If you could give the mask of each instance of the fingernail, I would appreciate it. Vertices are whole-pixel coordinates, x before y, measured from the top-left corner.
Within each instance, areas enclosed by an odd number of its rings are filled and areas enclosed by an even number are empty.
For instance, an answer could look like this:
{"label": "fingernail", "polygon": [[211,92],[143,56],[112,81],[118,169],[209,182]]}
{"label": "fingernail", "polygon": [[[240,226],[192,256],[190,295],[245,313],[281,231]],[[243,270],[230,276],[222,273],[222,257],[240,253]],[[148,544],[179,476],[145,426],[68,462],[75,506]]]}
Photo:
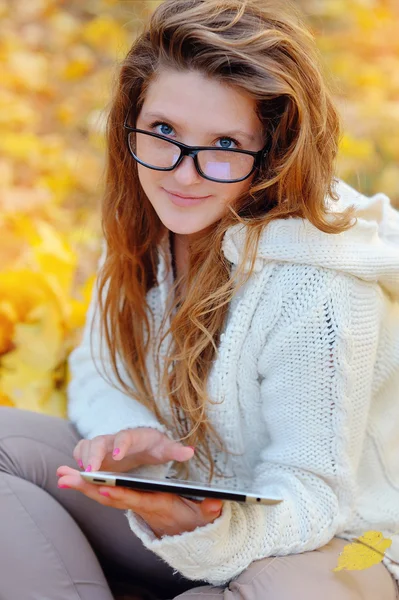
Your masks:
{"label": "fingernail", "polygon": [[119,448],[115,448],[113,452],[113,456],[115,456],[119,454],[120,453],[120,449]]}
{"label": "fingernail", "polygon": [[110,494],[108,492],[104,491],[99,491],[100,494],[104,496],[110,497]]}
{"label": "fingernail", "polygon": [[87,465],[89,466],[85,469],[85,472],[90,472],[92,469],[91,465]]}
{"label": "fingernail", "polygon": [[212,513],[220,513],[222,509],[222,507],[218,507],[218,508],[215,507],[210,509]]}
{"label": "fingernail", "polygon": [[71,486],[63,485],[58,485],[59,488],[68,488]]}
{"label": "fingernail", "polygon": [[79,460],[78,463],[81,468],[83,468],[84,465],[83,464],[82,460]]}
{"label": "fingernail", "polygon": [[192,449],[193,451],[194,453],[196,449],[194,446],[187,446],[187,447]]}

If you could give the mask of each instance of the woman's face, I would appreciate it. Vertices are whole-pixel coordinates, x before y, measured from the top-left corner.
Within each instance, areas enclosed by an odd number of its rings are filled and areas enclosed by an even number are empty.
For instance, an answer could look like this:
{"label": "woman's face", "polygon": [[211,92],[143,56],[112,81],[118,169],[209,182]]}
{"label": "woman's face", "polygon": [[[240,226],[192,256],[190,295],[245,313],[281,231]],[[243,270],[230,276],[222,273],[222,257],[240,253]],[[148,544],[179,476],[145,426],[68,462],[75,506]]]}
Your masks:
{"label": "woman's face", "polygon": [[[175,71],[163,71],[149,86],[143,106],[137,120],[136,127],[159,134],[188,145],[210,146],[258,151],[263,147],[262,125],[255,112],[255,101],[243,93],[194,71],[179,72]],[[199,232],[219,220],[227,210],[226,206],[230,203],[243,191],[249,189],[253,175],[246,180],[236,183],[221,183],[203,179],[196,170],[193,159],[187,155],[176,169],[169,171],[159,171],[148,168],[137,163],[139,179],[145,193],[165,227],[175,233],[185,236]],[[168,191],[187,197],[205,197],[199,204],[188,206],[178,206]],[[155,121],[160,121],[159,125],[151,126]],[[239,142],[238,146],[231,138]]]}

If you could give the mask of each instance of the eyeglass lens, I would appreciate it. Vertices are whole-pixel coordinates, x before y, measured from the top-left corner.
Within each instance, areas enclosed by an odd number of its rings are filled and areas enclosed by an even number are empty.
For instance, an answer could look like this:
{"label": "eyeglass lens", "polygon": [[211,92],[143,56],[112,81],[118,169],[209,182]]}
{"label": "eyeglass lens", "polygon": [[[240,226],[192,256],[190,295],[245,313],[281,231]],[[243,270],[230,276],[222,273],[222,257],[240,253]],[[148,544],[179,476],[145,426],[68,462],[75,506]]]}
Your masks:
{"label": "eyeglass lens", "polygon": [[[228,152],[222,149],[215,149],[215,151],[211,150],[201,150],[197,156],[199,165],[203,173],[208,177],[227,181],[230,180],[240,179],[246,176],[251,172],[254,162],[254,157],[243,153]],[[130,150],[138,159],[149,166],[161,168],[168,168],[175,165],[180,155],[180,149],[172,142],[151,136],[144,133],[136,132],[130,132],[128,137]]]}

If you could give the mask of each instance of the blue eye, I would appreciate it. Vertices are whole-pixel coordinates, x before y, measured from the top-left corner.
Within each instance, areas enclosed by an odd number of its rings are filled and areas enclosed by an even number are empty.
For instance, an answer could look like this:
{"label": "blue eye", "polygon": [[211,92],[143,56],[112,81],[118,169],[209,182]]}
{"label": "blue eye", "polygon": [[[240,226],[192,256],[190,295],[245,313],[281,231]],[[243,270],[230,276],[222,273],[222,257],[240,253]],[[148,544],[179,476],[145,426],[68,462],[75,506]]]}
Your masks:
{"label": "blue eye", "polygon": [[222,142],[228,142],[226,143],[231,144],[232,142],[236,145],[238,145],[238,142],[231,138],[225,137],[227,138],[220,138],[221,142],[221,147],[225,149],[229,149],[231,145],[227,145]]}
{"label": "blue eye", "polygon": [[173,128],[166,123],[159,121],[150,124],[151,129],[155,128],[156,127],[161,126],[161,128],[165,128],[171,130],[171,131],[166,131],[161,129],[161,131],[157,132],[164,136],[170,135],[170,134],[173,129]]}
{"label": "blue eye", "polygon": [[[161,128],[163,128],[171,130],[173,129],[168,125],[166,124],[161,124]],[[161,133],[164,135],[168,135],[172,132],[170,131],[166,131],[161,129]]]}

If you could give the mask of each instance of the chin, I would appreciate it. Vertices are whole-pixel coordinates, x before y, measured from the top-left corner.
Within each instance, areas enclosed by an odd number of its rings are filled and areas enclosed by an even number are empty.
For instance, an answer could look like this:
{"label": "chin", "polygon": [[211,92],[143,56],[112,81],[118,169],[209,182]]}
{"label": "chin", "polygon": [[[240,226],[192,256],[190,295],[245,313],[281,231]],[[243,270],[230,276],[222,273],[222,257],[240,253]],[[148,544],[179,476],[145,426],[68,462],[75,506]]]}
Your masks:
{"label": "chin", "polygon": [[175,225],[169,225],[165,223],[164,222],[165,227],[175,234],[184,235],[190,235],[195,234],[201,231],[206,227],[202,227],[198,228],[198,227],[193,228]]}
{"label": "chin", "polygon": [[198,222],[198,216],[192,215],[191,218],[186,216],[171,218],[170,215],[166,216],[159,212],[158,215],[163,224],[167,229],[176,234],[184,235],[188,235],[197,233],[201,231],[205,228],[211,224],[205,222],[203,224]]}

